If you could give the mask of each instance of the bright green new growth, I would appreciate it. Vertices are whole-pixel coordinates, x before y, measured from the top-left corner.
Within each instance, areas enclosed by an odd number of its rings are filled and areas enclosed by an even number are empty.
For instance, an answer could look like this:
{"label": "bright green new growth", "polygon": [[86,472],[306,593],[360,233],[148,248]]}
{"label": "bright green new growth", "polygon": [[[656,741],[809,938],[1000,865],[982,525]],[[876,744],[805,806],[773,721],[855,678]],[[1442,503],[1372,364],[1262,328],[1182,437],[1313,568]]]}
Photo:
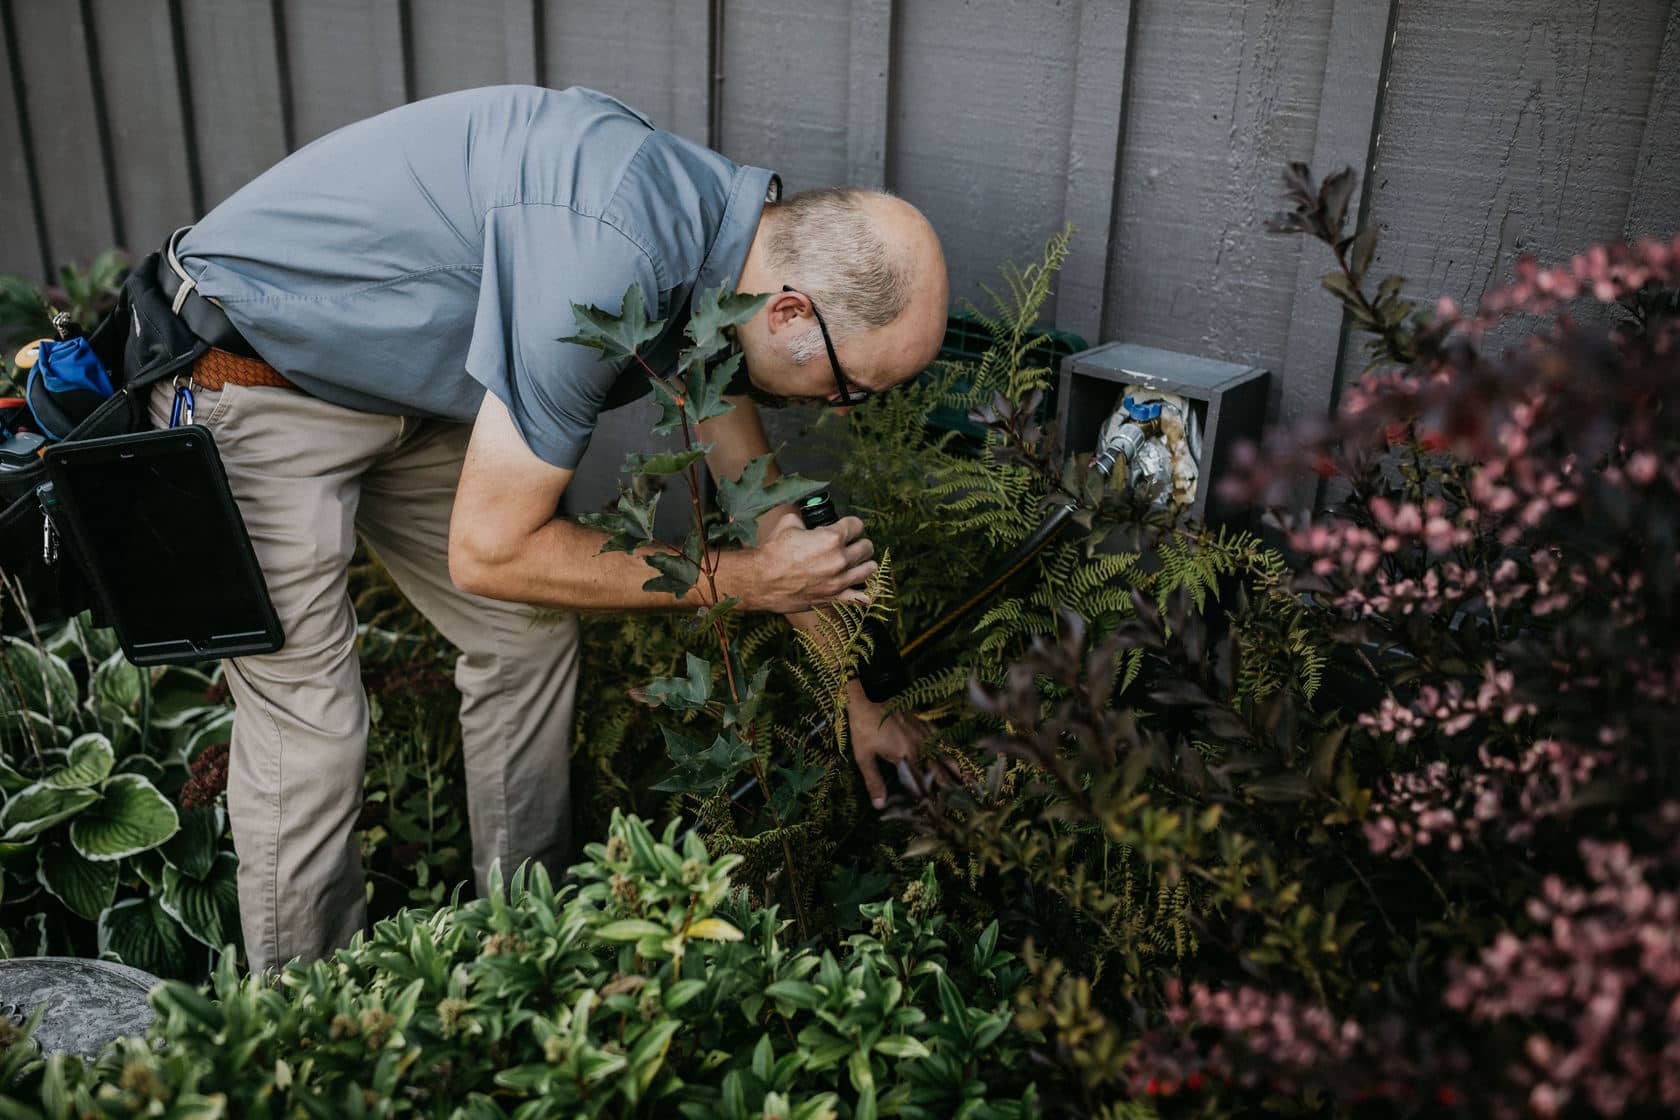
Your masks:
{"label": "bright green new growth", "polygon": [[580,887],[555,887],[541,868],[519,869],[505,884],[497,871],[488,897],[433,912],[403,911],[330,961],[288,965],[278,979],[239,976],[232,953],[225,954],[207,996],[188,984],[169,982],[152,997],[159,1016],[147,1039],[121,1040],[90,1066],[60,1054],[39,1062],[20,1044],[0,1055],[0,1115],[59,1116],[294,1117],[410,1115],[525,1120],[559,1116],[833,1120],[837,1115],[1014,1119],[1038,1115],[1023,1036],[1009,1030],[1009,998],[1024,974],[1014,955],[998,949],[998,926],[960,940],[940,912],[931,871],[895,900],[862,906],[870,931],[852,936],[838,952],[789,948],[777,910],[744,905],[729,878],[740,857],[711,855],[695,834],[671,824],[657,835],[639,819],[615,813],[605,843],[592,844],[572,872]]}

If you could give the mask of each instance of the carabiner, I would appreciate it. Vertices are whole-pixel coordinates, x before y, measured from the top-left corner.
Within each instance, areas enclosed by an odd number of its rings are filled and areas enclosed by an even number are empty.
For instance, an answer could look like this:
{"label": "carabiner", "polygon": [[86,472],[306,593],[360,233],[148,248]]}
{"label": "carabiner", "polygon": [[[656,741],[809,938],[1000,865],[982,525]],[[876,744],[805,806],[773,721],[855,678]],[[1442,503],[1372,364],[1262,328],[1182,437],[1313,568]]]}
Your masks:
{"label": "carabiner", "polygon": [[183,385],[181,378],[178,374],[173,383],[175,394],[171,413],[170,428],[194,424],[194,396],[192,390],[192,382],[190,374]]}

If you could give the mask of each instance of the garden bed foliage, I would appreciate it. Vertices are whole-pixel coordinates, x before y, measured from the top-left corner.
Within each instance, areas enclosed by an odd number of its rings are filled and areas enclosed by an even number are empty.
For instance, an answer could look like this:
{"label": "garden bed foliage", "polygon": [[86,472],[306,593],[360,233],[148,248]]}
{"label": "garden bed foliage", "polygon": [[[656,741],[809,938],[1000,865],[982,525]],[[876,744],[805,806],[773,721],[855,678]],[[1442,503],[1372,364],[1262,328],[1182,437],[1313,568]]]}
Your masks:
{"label": "garden bed foliage", "polygon": [[[684,451],[632,459],[632,486],[594,521],[618,548],[648,551],[652,587],[711,600],[686,620],[587,618],[575,770],[580,835],[606,836],[563,888],[530,871],[487,900],[449,900],[467,865],[445,646],[402,605],[372,563],[357,578],[377,727],[366,828],[377,914],[410,904],[333,962],[289,969],[273,991],[222,963],[206,998],[182,983],[160,990],[154,1043],[122,1043],[94,1067],[7,1053],[16,1115],[205,1115],[1212,1116],[1271,1111],[1287,1115],[1657,1116],[1680,1110],[1680,774],[1667,743],[1680,671],[1675,597],[1680,470],[1670,419],[1680,401],[1680,240],[1597,248],[1547,270],[1527,261],[1474,311],[1408,299],[1400,278],[1375,276],[1376,232],[1348,230],[1351,172],[1318,180],[1295,165],[1276,230],[1323,243],[1334,267],[1324,277],[1372,361],[1331,417],[1273,433],[1224,479],[1228,499],[1277,508],[1267,540],[1148,516],[1055,445],[1041,403],[1050,382],[1032,331],[1068,243],[1003,278],[989,353],[818,425],[837,465],[831,488],[887,556],[870,611],[902,640],[955,604],[1057,504],[1075,505],[1077,526],[929,659],[900,703],[932,721],[929,753],[966,780],[897,792],[885,822],[862,806],[838,684],[869,645],[862,609],[832,611],[822,641],[740,614],[709,585],[718,549],[751,542],[755,514],[813,485],[753,468],[704,502],[697,426],[718,408],[729,370],[704,368],[753,301],[712,293],[698,304],[686,379],[656,384],[665,429],[685,436]],[[41,824],[0,851],[13,952],[38,931],[81,953],[110,947],[37,871],[43,844],[77,849],[76,814],[101,804],[115,775],[134,773],[170,799],[207,748],[98,701],[108,655],[51,668],[61,701],[12,685],[15,723],[54,737],[4,785],[7,815]],[[173,839],[117,858],[113,905],[189,912],[168,898]],[[655,325],[628,299],[618,315],[583,309],[579,337],[632,366]],[[925,426],[934,407],[956,405],[987,426],[980,444]],[[694,511],[686,542],[656,543],[652,510],[675,499]],[[16,890],[42,915],[14,919]]]}

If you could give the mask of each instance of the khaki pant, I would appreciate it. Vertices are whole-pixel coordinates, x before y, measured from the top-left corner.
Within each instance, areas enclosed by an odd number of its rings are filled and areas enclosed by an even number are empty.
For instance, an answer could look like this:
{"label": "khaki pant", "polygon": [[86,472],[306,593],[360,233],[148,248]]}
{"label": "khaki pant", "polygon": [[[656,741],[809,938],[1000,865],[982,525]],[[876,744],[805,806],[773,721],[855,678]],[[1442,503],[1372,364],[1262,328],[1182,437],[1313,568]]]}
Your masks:
{"label": "khaki pant", "polygon": [[[462,653],[456,664],[475,878],[482,893],[493,860],[508,870],[530,857],[559,873],[569,839],[569,759],[577,658],[577,619],[533,626],[531,608],[470,595],[455,589],[447,572],[447,528],[469,434],[469,426],[357,412],[291,390],[233,386],[197,393],[196,420],[212,431],[286,637],[278,653],[226,661],[226,678],[236,704],[227,800],[239,868],[239,901],[246,949],[253,969],[325,956],[365,926],[365,887],[353,825],[362,805],[369,713],[355,646],[356,621],[347,591],[347,570],[359,532],[413,603]],[[173,393],[165,383],[150,401],[153,423],[166,427]]]}

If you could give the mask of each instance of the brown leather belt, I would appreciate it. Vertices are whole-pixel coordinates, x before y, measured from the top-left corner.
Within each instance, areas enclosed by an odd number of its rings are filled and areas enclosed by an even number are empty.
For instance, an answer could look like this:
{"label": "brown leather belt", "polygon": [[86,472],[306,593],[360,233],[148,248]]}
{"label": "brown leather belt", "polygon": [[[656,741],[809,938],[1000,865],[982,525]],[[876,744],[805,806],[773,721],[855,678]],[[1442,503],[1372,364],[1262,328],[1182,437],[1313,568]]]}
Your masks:
{"label": "brown leather belt", "polygon": [[271,366],[259,359],[245,357],[220,349],[211,349],[194,362],[191,378],[195,386],[208,390],[219,390],[228,384],[252,387],[271,387],[302,391]]}

